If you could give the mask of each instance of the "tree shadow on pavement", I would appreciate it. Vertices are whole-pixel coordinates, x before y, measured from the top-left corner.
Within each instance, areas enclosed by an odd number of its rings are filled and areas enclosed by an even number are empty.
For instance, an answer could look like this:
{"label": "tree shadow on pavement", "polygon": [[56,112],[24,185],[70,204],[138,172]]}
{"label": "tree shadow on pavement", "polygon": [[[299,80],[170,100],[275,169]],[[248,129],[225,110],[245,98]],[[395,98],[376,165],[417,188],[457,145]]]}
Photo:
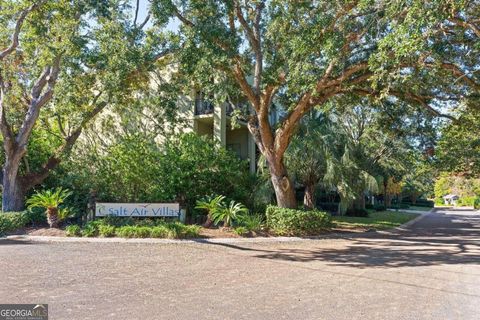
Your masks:
{"label": "tree shadow on pavement", "polygon": [[[239,250],[252,252],[254,257],[268,259],[302,262],[324,261],[329,265],[354,267],[358,268],[377,267],[383,267],[390,268],[395,267],[439,265],[446,264],[480,264],[480,215],[474,216],[461,216],[441,213],[437,213],[430,218],[422,220],[415,224],[411,230],[382,233],[373,232],[347,238],[343,237],[348,242],[340,241],[337,246],[327,245],[321,241],[307,242],[301,245],[302,249],[297,245],[291,248],[263,249],[256,247],[244,247],[233,244],[218,244],[223,246]],[[430,225],[436,225],[433,230]]]}
{"label": "tree shadow on pavement", "polygon": [[33,244],[33,242],[25,240],[10,239],[4,238],[0,238],[0,246],[5,245],[29,245]]}

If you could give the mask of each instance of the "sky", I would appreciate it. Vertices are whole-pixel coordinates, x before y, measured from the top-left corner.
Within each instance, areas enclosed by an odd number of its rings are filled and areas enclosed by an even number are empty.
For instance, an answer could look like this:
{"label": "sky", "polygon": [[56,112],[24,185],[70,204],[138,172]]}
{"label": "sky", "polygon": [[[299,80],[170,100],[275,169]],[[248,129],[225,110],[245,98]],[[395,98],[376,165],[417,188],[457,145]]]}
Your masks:
{"label": "sky", "polygon": [[[140,7],[138,17],[138,21],[140,22],[144,21],[144,20],[148,13],[149,1],[150,0],[140,0]],[[167,29],[174,31],[178,29],[179,24],[177,20],[173,20],[167,25]],[[136,3],[136,0],[131,0],[132,4],[132,6],[135,10]],[[150,23],[146,25],[148,26]]]}

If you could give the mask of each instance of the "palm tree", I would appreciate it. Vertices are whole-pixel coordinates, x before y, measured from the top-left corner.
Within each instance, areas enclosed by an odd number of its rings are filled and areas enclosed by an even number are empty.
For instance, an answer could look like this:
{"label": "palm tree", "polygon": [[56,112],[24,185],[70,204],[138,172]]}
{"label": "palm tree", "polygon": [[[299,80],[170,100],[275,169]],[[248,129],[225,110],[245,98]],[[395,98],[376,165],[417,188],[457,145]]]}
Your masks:
{"label": "palm tree", "polygon": [[197,201],[196,204],[196,209],[203,209],[207,211],[207,219],[203,226],[207,228],[211,227],[213,223],[212,215],[223,207],[223,202],[225,198],[225,196],[220,195],[216,196],[212,195],[211,196],[207,196],[202,199]]}
{"label": "palm tree", "polygon": [[50,227],[58,227],[58,225],[61,220],[59,216],[60,211],[59,206],[64,202],[66,198],[72,194],[70,191],[59,188],[53,190],[49,190],[38,192],[29,199],[27,201],[28,208],[41,207],[46,208],[47,220]]}
{"label": "palm tree", "polygon": [[315,205],[315,191],[317,186],[327,174],[327,170],[331,169],[334,164],[334,159],[337,155],[340,144],[339,134],[338,130],[326,115],[322,113],[317,113],[311,115],[300,125],[287,150],[285,157],[285,162],[288,168],[292,173],[296,181],[303,185],[305,189],[304,202],[305,209],[314,209]]}
{"label": "palm tree", "polygon": [[229,205],[217,210],[213,213],[212,218],[215,224],[217,224],[223,221],[223,226],[227,228],[231,226],[233,221],[238,219],[244,214],[248,213],[248,209],[243,205],[232,200]]}

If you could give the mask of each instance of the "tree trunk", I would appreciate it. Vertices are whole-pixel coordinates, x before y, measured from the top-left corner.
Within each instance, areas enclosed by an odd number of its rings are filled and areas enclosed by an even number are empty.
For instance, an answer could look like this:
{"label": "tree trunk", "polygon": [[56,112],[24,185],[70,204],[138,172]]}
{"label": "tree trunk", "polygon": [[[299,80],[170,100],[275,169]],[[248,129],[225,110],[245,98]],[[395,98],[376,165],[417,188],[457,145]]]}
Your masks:
{"label": "tree trunk", "polygon": [[363,191],[359,193],[356,199],[352,202],[351,209],[354,209],[352,210],[358,209],[365,210],[365,196]]}
{"label": "tree trunk", "polygon": [[385,194],[385,206],[387,207],[391,206],[391,200],[392,200],[390,195],[386,193]]}
{"label": "tree trunk", "polygon": [[19,161],[6,160],[3,170],[3,179],[2,184],[3,188],[2,197],[2,211],[5,212],[16,211],[20,211],[24,210],[25,206],[25,191],[18,177]]}
{"label": "tree trunk", "polygon": [[410,197],[411,198],[411,202],[413,205],[416,204],[417,197],[417,193],[413,192],[412,193]]}
{"label": "tree trunk", "polygon": [[271,175],[271,179],[274,189],[278,206],[284,208],[297,208],[297,204],[293,184],[290,178],[288,177],[286,169],[283,163],[272,164],[272,162],[269,162],[269,168]]}
{"label": "tree trunk", "polygon": [[304,202],[304,206],[306,209],[313,210],[315,207],[315,185],[313,184],[307,184],[305,187]]}
{"label": "tree trunk", "polygon": [[204,222],[203,227],[208,228],[209,228],[213,225],[213,221],[211,217],[211,214],[209,213],[208,212],[207,217],[205,223]]}

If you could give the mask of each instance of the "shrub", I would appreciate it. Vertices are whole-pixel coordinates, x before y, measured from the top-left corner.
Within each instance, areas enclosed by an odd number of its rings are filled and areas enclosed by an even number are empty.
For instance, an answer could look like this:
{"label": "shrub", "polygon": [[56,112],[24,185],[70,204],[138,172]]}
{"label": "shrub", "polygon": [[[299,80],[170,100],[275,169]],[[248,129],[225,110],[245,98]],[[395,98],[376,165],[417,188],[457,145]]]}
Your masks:
{"label": "shrub", "polygon": [[331,226],[331,217],[328,213],[315,210],[310,211],[306,211],[284,208],[273,206],[268,206],[266,211],[267,225],[270,228],[277,234],[282,235],[310,235],[319,233],[321,231]]}
{"label": "shrub", "polygon": [[[346,211],[345,215],[347,216],[362,217],[367,217],[369,216],[369,212],[367,210],[359,208],[353,208],[355,209],[350,208]],[[381,211],[383,210],[379,210],[375,209],[377,211]]]}
{"label": "shrub", "polygon": [[83,235],[82,234],[80,226],[76,225],[69,225],[65,228],[66,234],[67,236],[71,237]]}
{"label": "shrub", "polygon": [[70,215],[70,212],[65,210],[64,208],[61,212],[59,206],[72,194],[70,191],[59,188],[53,190],[46,190],[35,193],[27,202],[29,208],[36,208],[38,207],[46,209],[47,221],[50,227],[58,227],[59,223],[64,219]]}
{"label": "shrub", "polygon": [[473,203],[474,209],[480,209],[480,197],[476,197],[474,201],[474,205]]}
{"label": "shrub", "polygon": [[339,203],[333,202],[320,202],[319,205],[321,209],[326,211],[329,212],[337,212],[338,210]]}
{"label": "shrub", "polygon": [[374,209],[374,205],[370,203],[366,203],[368,204],[365,204],[365,208],[368,210],[369,209]]}
{"label": "shrub", "polygon": [[46,219],[46,214],[44,210],[40,209],[36,208],[38,209],[31,209],[27,211],[26,210],[27,217],[28,215],[29,224],[36,225],[45,223]]}
{"label": "shrub", "polygon": [[234,232],[238,235],[243,236],[248,234],[250,230],[249,230],[245,227],[241,226],[234,228]]}
{"label": "shrub", "polygon": [[90,221],[86,223],[82,229],[81,233],[83,237],[94,237],[98,235],[98,229],[100,224],[101,226],[101,221]]}
{"label": "shrub", "polygon": [[100,236],[105,237],[113,237],[115,234],[115,226],[104,224],[102,224],[98,226],[98,232]]}
{"label": "shrub", "polygon": [[116,229],[116,235],[121,237],[128,238],[146,238],[150,237],[151,233],[151,227],[137,226],[124,226]]}
{"label": "shrub", "polygon": [[476,197],[474,196],[469,196],[467,197],[463,197],[459,198],[457,202],[457,206],[474,206],[474,204]]}
{"label": "shrub", "polygon": [[119,227],[127,225],[133,225],[134,223],[133,218],[129,217],[121,217],[110,215],[108,215],[103,218],[98,220],[98,221],[102,221],[102,224],[110,225],[112,226]]}
{"label": "shrub", "polygon": [[441,197],[437,197],[439,198],[435,198],[435,200],[434,204],[437,205],[445,205],[445,202],[443,198]]}
{"label": "shrub", "polygon": [[[418,199],[414,204],[410,201],[402,201],[402,203],[412,206],[423,207],[434,207],[434,204],[436,204],[432,201],[424,199]],[[439,199],[441,199],[440,197]],[[442,200],[443,202],[443,199]],[[436,200],[435,201],[436,203]]]}
{"label": "shrub", "polygon": [[182,237],[189,238],[194,238],[199,236],[200,226],[194,225],[184,225],[184,228],[181,234]]}
{"label": "shrub", "polygon": [[244,215],[240,217],[239,221],[241,226],[247,229],[247,231],[257,231],[261,230],[264,224],[264,218],[262,215],[258,214],[253,214],[255,215]]}
{"label": "shrub", "polygon": [[234,222],[240,218],[242,214],[248,213],[248,209],[242,204],[231,200],[228,206],[224,206],[216,210],[212,214],[212,218],[216,226],[221,222],[223,222],[224,227],[230,227],[232,224]]}
{"label": "shrub", "polygon": [[160,226],[156,226],[151,228],[150,232],[150,236],[153,238],[168,238],[170,235],[170,231],[166,226],[162,225]]}
{"label": "shrub", "polygon": [[220,195],[216,196],[214,195],[210,195],[212,196],[206,196],[199,200],[197,200],[196,204],[195,209],[201,209],[207,212],[207,219],[204,225],[205,227],[209,227],[211,226],[213,222],[212,217],[214,213],[220,210],[224,207],[224,203],[225,196]]}
{"label": "shrub", "polygon": [[24,212],[14,212],[0,213],[0,235],[4,235],[5,233],[14,231],[18,229],[22,228],[27,225],[30,221],[29,217],[27,212],[23,211]]}
{"label": "shrub", "polygon": [[[381,211],[385,211],[387,209],[385,205],[376,205],[375,207],[374,205],[374,210],[378,212]],[[366,216],[368,216],[368,211],[367,214]],[[362,216],[364,215],[359,215]]]}
{"label": "shrub", "polygon": [[173,222],[165,224],[165,226],[168,230],[168,237],[171,238],[189,238],[196,237],[199,235],[200,227],[196,225],[186,225],[182,223],[178,222]]}

